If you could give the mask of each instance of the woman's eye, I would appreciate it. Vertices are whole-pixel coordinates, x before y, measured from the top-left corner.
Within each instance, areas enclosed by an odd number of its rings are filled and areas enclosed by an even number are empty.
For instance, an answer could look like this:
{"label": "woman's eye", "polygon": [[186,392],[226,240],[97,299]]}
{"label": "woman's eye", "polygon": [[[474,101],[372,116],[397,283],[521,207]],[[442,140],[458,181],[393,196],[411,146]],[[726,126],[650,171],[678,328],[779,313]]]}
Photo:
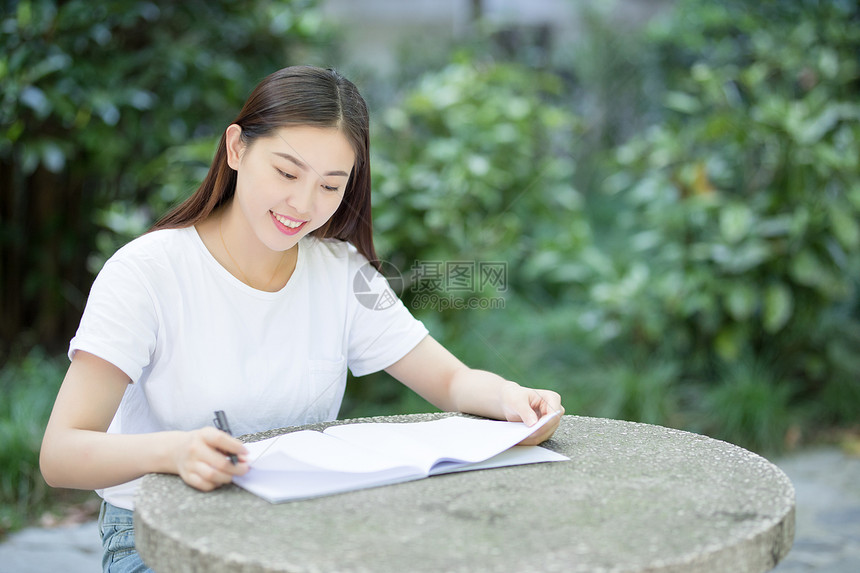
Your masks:
{"label": "woman's eye", "polygon": [[335,192],[339,191],[339,187],[332,186],[326,185],[322,185],[323,189],[330,192]]}
{"label": "woman's eye", "polygon": [[276,171],[283,177],[289,180],[294,180],[297,178],[291,174],[288,173],[276,168]]}

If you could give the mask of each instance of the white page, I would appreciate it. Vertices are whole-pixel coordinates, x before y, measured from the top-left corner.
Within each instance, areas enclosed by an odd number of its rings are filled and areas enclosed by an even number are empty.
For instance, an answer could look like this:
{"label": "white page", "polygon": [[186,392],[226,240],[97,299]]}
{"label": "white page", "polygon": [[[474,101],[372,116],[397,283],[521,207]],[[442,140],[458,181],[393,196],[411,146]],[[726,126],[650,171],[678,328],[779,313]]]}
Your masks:
{"label": "white page", "polygon": [[[273,503],[310,498],[413,480],[422,477],[413,473],[408,468],[396,468],[379,472],[361,474],[294,469],[283,471],[267,471],[253,468],[244,476],[238,476],[233,479],[236,484],[254,494]],[[517,465],[570,460],[566,456],[538,446],[515,446],[484,461],[471,464],[453,463],[442,463],[433,468],[432,475],[436,475]]]}
{"label": "white page", "polygon": [[486,460],[469,464],[442,462],[434,466],[430,473],[434,475],[503,467],[509,466],[569,460],[567,456],[539,446],[514,446]]}
{"label": "white page", "polygon": [[424,477],[413,469],[403,467],[367,473],[349,473],[330,471],[273,471],[251,468],[246,475],[233,477],[234,483],[252,493],[273,503],[284,501],[304,499],[413,480]]}
{"label": "white page", "polygon": [[333,426],[324,430],[325,434],[332,436],[363,449],[376,449],[394,454],[405,462],[420,468],[422,473],[427,474],[430,468],[439,459],[440,455],[438,450],[403,431],[403,426],[412,426],[412,423],[401,424],[391,423],[360,423]]}
{"label": "white page", "polygon": [[[376,449],[371,450],[355,444],[351,444],[316,431],[303,430],[247,444],[251,467],[261,470],[288,470],[301,471],[324,470],[352,473],[373,473],[410,465],[387,451]],[[421,473],[416,468],[412,468],[413,473]]]}
{"label": "white page", "polygon": [[426,422],[412,423],[371,423],[349,424],[330,427],[324,432],[367,449],[377,449],[418,461],[426,474],[434,464],[440,461],[451,461],[471,463],[485,460],[519,443],[555,416],[547,415],[531,428],[523,423],[469,418],[454,416]]}

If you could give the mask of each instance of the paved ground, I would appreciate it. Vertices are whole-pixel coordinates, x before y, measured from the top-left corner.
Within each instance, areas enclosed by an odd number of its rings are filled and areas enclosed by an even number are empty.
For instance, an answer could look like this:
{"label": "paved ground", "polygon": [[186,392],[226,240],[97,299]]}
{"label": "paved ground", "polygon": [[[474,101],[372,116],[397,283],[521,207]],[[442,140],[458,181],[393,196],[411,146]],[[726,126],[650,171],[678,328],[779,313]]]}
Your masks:
{"label": "paved ground", "polygon": [[823,448],[802,453],[776,462],[794,483],[797,501],[795,542],[789,555],[774,571],[778,573],[798,573],[802,572],[829,573],[860,573],[860,457],[849,457],[836,448]]}
{"label": "paved ground", "polygon": [[[795,485],[797,499],[796,536],[793,549],[784,561],[775,569],[774,573],[857,573],[860,569],[860,457],[850,457],[837,448],[821,448],[807,451],[776,461]],[[59,571],[70,573],[93,573],[100,570],[101,548],[95,521],[79,525],[45,529],[29,528],[8,537],[0,546],[0,573],[41,573]]]}

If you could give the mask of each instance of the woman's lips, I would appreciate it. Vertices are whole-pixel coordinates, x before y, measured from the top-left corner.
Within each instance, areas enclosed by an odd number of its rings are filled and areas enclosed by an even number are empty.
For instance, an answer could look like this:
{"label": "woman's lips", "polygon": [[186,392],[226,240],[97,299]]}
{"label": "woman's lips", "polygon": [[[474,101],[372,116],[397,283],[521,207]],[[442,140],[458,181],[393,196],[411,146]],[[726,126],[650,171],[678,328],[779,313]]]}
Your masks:
{"label": "woman's lips", "polygon": [[285,215],[280,214],[270,211],[270,214],[278,230],[282,233],[288,235],[295,235],[303,228],[307,221],[298,220]]}

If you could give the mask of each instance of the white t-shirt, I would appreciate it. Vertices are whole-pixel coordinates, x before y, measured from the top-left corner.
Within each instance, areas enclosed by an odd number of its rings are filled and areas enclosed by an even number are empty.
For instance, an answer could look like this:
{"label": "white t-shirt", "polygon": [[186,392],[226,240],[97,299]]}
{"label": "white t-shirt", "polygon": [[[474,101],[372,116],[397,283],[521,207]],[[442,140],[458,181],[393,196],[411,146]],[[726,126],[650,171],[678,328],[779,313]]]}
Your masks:
{"label": "white t-shirt", "polygon": [[[171,430],[190,430],[213,424],[214,410],[225,410],[234,435],[336,419],[344,394],[347,366],[356,377],[381,370],[401,359],[427,335],[427,329],[399,302],[380,289],[381,275],[368,273],[367,261],[351,244],[333,239],[302,238],[299,243],[296,269],[285,287],[277,292],[263,292],[243,284],[220,265],[208,250],[193,227],[148,233],[121,248],[105,265],[94,282],[77,333],[70,343],[69,358],[78,350],[89,352],[119,367],[131,380],[108,432],[132,434]],[[138,480],[98,491],[108,502],[131,510]]]}

